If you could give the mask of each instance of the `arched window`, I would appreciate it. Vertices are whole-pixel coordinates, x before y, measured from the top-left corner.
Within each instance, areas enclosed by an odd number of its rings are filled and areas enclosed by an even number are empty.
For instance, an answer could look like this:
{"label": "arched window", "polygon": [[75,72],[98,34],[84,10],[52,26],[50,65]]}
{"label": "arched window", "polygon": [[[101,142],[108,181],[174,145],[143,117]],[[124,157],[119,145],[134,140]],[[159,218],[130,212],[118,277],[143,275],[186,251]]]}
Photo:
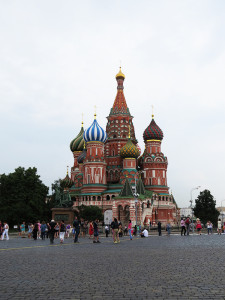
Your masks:
{"label": "arched window", "polygon": [[150,208],[150,203],[148,199],[147,204],[147,208]]}
{"label": "arched window", "polygon": [[100,201],[101,201],[101,196],[98,196],[97,200]]}
{"label": "arched window", "polygon": [[106,200],[110,200],[110,196],[108,194],[106,197]]}

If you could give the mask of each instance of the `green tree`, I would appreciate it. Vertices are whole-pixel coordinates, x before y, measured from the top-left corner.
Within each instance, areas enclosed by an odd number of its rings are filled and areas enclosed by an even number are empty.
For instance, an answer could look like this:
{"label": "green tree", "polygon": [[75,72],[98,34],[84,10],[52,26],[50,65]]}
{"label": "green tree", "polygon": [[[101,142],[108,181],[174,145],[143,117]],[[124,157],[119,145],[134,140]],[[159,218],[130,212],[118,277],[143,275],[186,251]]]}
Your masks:
{"label": "green tree", "polygon": [[203,190],[205,191],[199,193],[201,194],[197,197],[196,202],[194,209],[194,214],[197,218],[201,218],[200,219],[203,224],[206,224],[209,219],[214,225],[218,223],[217,222],[219,214],[218,210],[216,208],[216,202],[211,194],[209,190]]}
{"label": "green tree", "polygon": [[39,220],[48,220],[51,216],[50,204],[46,201],[48,192],[48,187],[44,185],[40,179],[40,177],[37,173],[37,168],[31,168],[25,169],[19,166],[14,172],[7,175],[3,173],[0,177],[0,218],[2,221],[6,221],[11,225],[19,224],[24,221],[26,222],[33,222]]}
{"label": "green tree", "polygon": [[89,221],[93,221],[97,219],[100,221],[104,220],[103,219],[102,209],[97,206],[88,206],[82,205],[78,207],[79,210],[78,215],[79,217]]}

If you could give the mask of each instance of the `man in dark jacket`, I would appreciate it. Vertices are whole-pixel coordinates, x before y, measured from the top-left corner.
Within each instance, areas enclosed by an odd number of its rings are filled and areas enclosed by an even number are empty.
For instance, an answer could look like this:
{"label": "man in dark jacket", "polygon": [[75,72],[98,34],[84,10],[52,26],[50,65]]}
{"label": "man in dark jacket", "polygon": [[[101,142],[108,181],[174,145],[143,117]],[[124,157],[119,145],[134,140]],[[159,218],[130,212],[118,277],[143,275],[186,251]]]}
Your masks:
{"label": "man in dark jacket", "polygon": [[75,236],[74,243],[79,243],[78,240],[78,236],[80,232],[80,224],[77,217],[75,217],[75,219],[73,223],[73,226],[75,230]]}
{"label": "man in dark jacket", "polygon": [[50,244],[53,244],[54,242],[54,238],[55,232],[56,222],[54,220],[51,220],[50,224],[49,222],[49,232]]}
{"label": "man in dark jacket", "polygon": [[163,235],[161,233],[161,222],[158,222],[158,230],[159,236]]}

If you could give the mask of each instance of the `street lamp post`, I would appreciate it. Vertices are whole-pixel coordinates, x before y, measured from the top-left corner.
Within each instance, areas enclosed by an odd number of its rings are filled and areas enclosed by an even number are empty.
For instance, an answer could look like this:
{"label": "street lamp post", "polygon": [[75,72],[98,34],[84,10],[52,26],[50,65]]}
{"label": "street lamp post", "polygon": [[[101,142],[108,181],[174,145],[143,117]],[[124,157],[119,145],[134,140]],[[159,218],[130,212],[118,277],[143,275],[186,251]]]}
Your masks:
{"label": "street lamp post", "polygon": [[136,186],[136,174],[135,177],[135,191],[134,195],[135,199],[135,208],[136,222],[136,227],[137,225],[137,206],[139,194],[137,193]]}
{"label": "street lamp post", "polygon": [[192,195],[193,191],[198,189],[202,186],[198,186],[194,188],[192,188],[190,193],[191,195],[191,200],[190,200],[192,212],[192,233],[194,233],[193,218],[193,207],[192,203],[193,205]]}

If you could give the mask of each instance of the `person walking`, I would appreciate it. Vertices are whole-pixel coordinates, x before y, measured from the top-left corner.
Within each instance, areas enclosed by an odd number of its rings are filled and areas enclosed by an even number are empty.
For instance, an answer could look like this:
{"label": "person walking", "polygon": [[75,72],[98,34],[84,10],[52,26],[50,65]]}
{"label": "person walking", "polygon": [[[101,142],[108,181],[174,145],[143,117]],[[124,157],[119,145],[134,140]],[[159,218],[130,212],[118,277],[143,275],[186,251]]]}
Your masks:
{"label": "person walking", "polygon": [[169,221],[166,226],[167,235],[170,236],[171,230],[171,225]]}
{"label": "person walking", "polygon": [[75,233],[74,243],[80,243],[78,242],[78,238],[80,231],[80,224],[77,217],[76,215],[73,223],[73,225]]}
{"label": "person walking", "polygon": [[161,230],[161,222],[159,220],[158,225],[158,233],[160,237],[162,235]]}
{"label": "person walking", "polygon": [[211,221],[208,221],[207,224],[207,229],[208,235],[211,234],[212,234],[212,225]]}
{"label": "person walking", "polygon": [[38,229],[38,223],[36,222],[33,227],[33,238],[36,242],[37,239]]}
{"label": "person walking", "polygon": [[25,238],[25,222],[23,222],[20,227],[21,231],[21,237],[24,238]]}
{"label": "person walking", "polygon": [[184,232],[184,237],[186,235],[186,231],[185,222],[182,217],[181,220],[180,224],[181,228],[181,236],[182,236]]}
{"label": "person walking", "polygon": [[99,239],[98,224],[98,219],[97,219],[93,222],[94,232],[93,243],[100,243]]}
{"label": "person walking", "polygon": [[116,218],[114,218],[114,243],[120,243],[119,236],[119,224]]}
{"label": "person walking", "polygon": [[56,223],[54,220],[53,218],[49,224],[49,230],[48,235],[50,240],[50,244],[53,244],[54,242],[55,231]]}
{"label": "person walking", "polygon": [[109,233],[109,229],[108,225],[105,226],[105,230],[106,238],[107,238]]}
{"label": "person walking", "polygon": [[69,238],[70,230],[71,230],[71,226],[72,225],[68,224],[66,226],[66,233],[65,237],[68,238]]}
{"label": "person walking", "polygon": [[90,222],[89,227],[89,239],[91,239],[94,233],[93,222]]}
{"label": "person walking", "polygon": [[129,220],[128,229],[130,240],[132,240],[133,239],[132,234],[132,224],[131,220]]}
{"label": "person walking", "polygon": [[218,229],[216,230],[218,230],[218,234],[221,235],[222,229],[222,224],[221,219],[218,219],[218,221],[217,225]]}
{"label": "person walking", "polygon": [[188,237],[190,230],[190,222],[191,224],[190,219],[188,216],[185,221],[186,231]]}
{"label": "person walking", "polygon": [[45,222],[43,221],[42,220],[41,229],[41,239],[44,240],[45,240],[46,230],[47,226]]}
{"label": "person walking", "polygon": [[9,228],[9,224],[8,226],[7,222],[4,222],[3,231],[1,240],[2,239],[3,241],[5,236],[7,241],[8,240],[9,240],[8,232]]}
{"label": "person walking", "polygon": [[64,240],[66,229],[65,225],[64,220],[62,220],[59,227],[59,232],[60,242],[61,244],[65,241]]}
{"label": "person walking", "polygon": [[196,221],[197,221],[196,224],[196,228],[199,235],[201,235],[202,226],[199,218],[197,218]]}

